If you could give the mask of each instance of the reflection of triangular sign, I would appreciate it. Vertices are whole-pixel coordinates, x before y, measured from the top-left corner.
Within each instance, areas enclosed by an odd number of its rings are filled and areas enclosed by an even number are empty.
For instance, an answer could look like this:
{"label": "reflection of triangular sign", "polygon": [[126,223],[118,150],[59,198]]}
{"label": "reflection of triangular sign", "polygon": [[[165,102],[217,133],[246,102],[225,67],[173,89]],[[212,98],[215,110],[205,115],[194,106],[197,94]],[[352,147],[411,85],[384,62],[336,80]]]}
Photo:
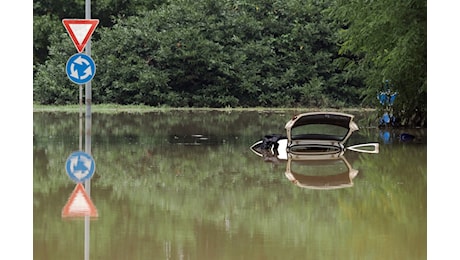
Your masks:
{"label": "reflection of triangular sign", "polygon": [[62,211],[62,217],[82,217],[86,216],[93,217],[98,217],[98,213],[96,208],[90,198],[87,194],[82,184],[83,183],[78,183],[71,195],[68,201],[64,207]]}
{"label": "reflection of triangular sign", "polygon": [[99,22],[99,19],[63,19],[62,21],[75,46],[80,53],[82,52]]}

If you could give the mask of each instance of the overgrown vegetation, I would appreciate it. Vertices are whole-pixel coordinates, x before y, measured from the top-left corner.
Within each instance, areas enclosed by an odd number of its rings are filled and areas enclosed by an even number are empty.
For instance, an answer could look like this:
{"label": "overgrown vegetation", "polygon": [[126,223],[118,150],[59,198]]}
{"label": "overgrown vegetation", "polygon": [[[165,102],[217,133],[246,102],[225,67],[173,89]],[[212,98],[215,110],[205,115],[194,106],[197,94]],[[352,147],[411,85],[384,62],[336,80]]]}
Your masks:
{"label": "overgrown vegetation", "polygon": [[[154,1],[138,0],[134,1],[104,0],[92,4],[92,17],[101,21],[92,38],[92,55],[97,67],[96,75],[92,81],[94,104],[107,104],[183,107],[303,107],[310,108],[378,107],[376,97],[384,80],[391,80],[399,94],[395,109],[404,124],[426,126],[426,1],[410,1],[400,2],[393,0],[366,1],[362,0],[342,1],[301,1],[297,0],[279,1],[258,0]],[[84,1],[74,2],[34,1],[34,102],[38,104],[77,104],[79,88],[66,77],[65,63],[76,51],[61,22],[62,18],[84,18]]]}

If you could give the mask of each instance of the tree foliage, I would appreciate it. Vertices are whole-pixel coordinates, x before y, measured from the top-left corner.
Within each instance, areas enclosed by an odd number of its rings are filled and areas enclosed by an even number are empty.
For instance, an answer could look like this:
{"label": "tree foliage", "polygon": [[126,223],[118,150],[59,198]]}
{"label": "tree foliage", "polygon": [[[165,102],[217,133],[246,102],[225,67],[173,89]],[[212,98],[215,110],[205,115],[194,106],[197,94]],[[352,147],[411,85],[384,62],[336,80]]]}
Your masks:
{"label": "tree foliage", "polygon": [[417,125],[426,125],[427,95],[427,18],[426,1],[412,0],[405,1],[383,0],[368,1],[364,0],[348,0],[346,1],[338,1],[337,7],[329,10],[343,24],[343,28],[339,31],[341,39],[340,54],[357,55],[357,59],[350,59],[348,66],[358,72],[364,71],[368,75],[364,78],[367,89],[364,93],[367,101],[376,104],[375,93],[381,90],[382,84],[385,80],[391,80],[394,90],[398,92],[398,100],[394,105],[399,117],[403,119],[403,123]]}
{"label": "tree foliage", "polygon": [[[93,103],[142,104],[156,106],[205,107],[252,107],[256,106],[279,107],[303,106],[308,107],[347,107],[375,105],[372,100],[382,79],[390,78],[398,86],[408,86],[404,89],[397,89],[401,94],[400,109],[413,115],[414,107],[426,112],[426,73],[413,74],[413,64],[417,63],[417,70],[426,69],[426,54],[417,40],[424,41],[426,51],[426,34],[420,34],[426,24],[426,11],[416,16],[418,22],[412,22],[408,29],[398,19],[405,19],[405,12],[414,15],[418,12],[410,10],[414,5],[402,4],[393,0],[381,1],[372,9],[357,6],[361,1],[344,2],[338,1],[295,0],[283,1],[254,0],[194,1],[187,0],[169,1],[136,1],[104,0],[94,4],[92,16],[101,20],[92,40],[92,56],[97,66],[96,76],[93,80]],[[34,101],[43,104],[60,104],[75,103],[78,95],[78,89],[65,76],[65,59],[71,56],[74,48],[59,20],[67,14],[82,15],[75,10],[67,12],[69,5],[57,2],[37,1],[34,5]],[[391,10],[386,13],[379,8],[381,2],[406,10]],[[388,24],[383,34],[376,34],[380,29],[373,28],[383,22],[383,14]],[[416,81],[425,80],[425,85],[414,92]],[[404,39],[397,37],[405,32],[409,35]],[[418,9],[424,6],[413,1]],[[374,16],[374,25],[368,21]]]}

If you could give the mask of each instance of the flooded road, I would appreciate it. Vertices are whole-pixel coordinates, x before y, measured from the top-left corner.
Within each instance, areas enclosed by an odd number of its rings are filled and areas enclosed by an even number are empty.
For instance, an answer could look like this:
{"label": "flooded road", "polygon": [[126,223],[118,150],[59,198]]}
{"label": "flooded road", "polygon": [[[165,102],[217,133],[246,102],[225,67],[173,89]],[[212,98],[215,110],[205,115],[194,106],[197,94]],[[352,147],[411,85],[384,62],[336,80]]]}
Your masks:
{"label": "flooded road", "polygon": [[[366,126],[371,115],[363,113],[356,114],[356,121],[360,129],[349,140],[350,144],[380,142],[380,154],[369,154],[347,151],[342,159],[323,165],[282,161],[266,161],[248,148],[266,134],[285,133],[284,124],[295,114],[291,111],[184,111],[112,114],[92,113],[92,155],[97,166],[90,183],[90,200],[97,211],[97,218],[69,218],[63,214],[77,185],[66,173],[66,161],[71,153],[81,148],[79,113],[35,112],[33,120],[34,139],[33,152],[33,256],[37,259],[248,259],[427,259],[427,156],[426,129],[382,130]],[[298,185],[290,179],[296,174],[311,176],[324,171],[347,184],[337,189],[315,189],[307,185]],[[409,133],[415,136],[414,140],[401,140],[401,133]]]}

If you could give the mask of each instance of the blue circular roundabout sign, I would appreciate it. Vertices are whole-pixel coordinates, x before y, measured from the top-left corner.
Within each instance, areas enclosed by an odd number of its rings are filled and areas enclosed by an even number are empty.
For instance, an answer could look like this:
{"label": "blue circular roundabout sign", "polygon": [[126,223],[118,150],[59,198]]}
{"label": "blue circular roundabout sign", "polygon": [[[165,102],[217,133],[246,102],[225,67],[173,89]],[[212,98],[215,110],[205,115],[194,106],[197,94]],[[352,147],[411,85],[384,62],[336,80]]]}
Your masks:
{"label": "blue circular roundabout sign", "polygon": [[96,67],[94,62],[91,57],[85,54],[81,53],[77,53],[70,57],[66,65],[66,72],[69,79],[73,82],[77,84],[84,84],[92,80],[94,76],[96,71]]}

